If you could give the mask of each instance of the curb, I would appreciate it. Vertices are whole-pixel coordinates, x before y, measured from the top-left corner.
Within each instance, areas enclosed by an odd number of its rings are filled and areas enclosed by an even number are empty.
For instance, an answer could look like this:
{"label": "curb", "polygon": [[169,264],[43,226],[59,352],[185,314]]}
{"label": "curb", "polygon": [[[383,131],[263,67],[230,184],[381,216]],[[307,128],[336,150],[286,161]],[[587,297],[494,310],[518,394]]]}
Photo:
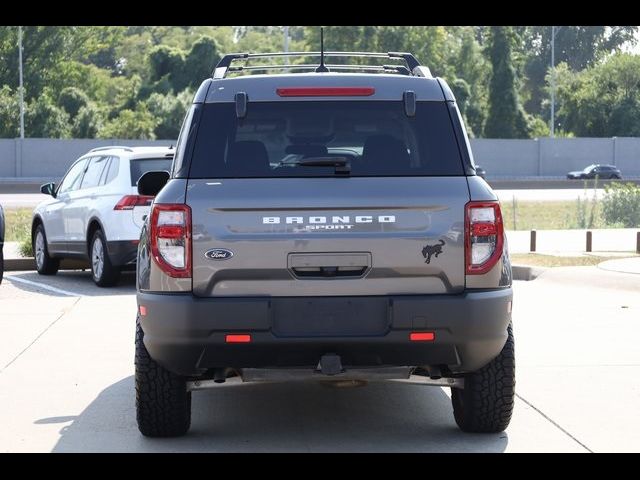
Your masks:
{"label": "curb", "polygon": [[536,267],[524,265],[512,265],[512,272],[513,280],[531,281],[534,280],[543,273],[547,269],[540,267]]}
{"label": "curb", "polygon": [[[4,272],[13,271],[35,271],[36,267],[34,258],[32,256],[27,258],[18,258],[4,259]],[[61,261],[60,266],[60,270],[68,270],[89,269],[90,267],[88,263],[76,260],[70,260],[66,259]]]}

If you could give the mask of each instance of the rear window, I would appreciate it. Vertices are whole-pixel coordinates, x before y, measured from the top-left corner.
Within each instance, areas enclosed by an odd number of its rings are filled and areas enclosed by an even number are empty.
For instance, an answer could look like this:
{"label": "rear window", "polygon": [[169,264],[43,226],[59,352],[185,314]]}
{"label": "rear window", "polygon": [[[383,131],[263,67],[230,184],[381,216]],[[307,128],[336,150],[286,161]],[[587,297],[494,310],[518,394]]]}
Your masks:
{"label": "rear window", "polygon": [[[350,176],[418,176],[463,175],[462,161],[446,104],[442,102],[418,102],[415,117],[409,117],[405,114],[403,102],[375,101],[360,102],[344,101],[300,102],[275,102],[249,103],[247,116],[243,119],[237,119],[234,103],[204,104],[199,124],[189,176],[193,178],[231,178],[335,176],[336,167],[321,165],[330,158],[349,163]],[[314,166],[302,165],[316,162]]]}
{"label": "rear window", "polygon": [[165,171],[170,172],[173,158],[161,158],[135,159],[130,161],[131,183],[132,186],[136,186],[140,177],[147,172],[152,171]]}

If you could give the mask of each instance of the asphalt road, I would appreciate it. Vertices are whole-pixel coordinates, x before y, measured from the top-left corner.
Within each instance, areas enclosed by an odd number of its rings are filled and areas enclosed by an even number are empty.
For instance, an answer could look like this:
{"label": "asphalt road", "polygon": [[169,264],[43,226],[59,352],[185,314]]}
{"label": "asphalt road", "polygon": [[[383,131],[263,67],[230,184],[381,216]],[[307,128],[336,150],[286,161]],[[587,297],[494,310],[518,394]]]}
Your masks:
{"label": "asphalt road", "polygon": [[515,283],[514,318],[517,359],[517,399],[513,422],[504,434],[466,435],[455,427],[447,388],[380,383],[356,388],[339,388],[313,384],[223,385],[216,389],[194,393],[192,430],[186,437],[175,439],[146,439],[138,433],[135,421],[133,375],[133,347],[135,304],[133,275],[127,275],[114,290],[94,287],[87,272],[64,272],[46,279],[31,272],[8,272],[0,290],[0,452],[39,451],[124,451],[370,451],[535,452],[640,451],[640,416],[636,415],[640,397],[640,350],[636,344],[640,334],[640,275],[604,271],[591,266],[549,270],[535,281]]}

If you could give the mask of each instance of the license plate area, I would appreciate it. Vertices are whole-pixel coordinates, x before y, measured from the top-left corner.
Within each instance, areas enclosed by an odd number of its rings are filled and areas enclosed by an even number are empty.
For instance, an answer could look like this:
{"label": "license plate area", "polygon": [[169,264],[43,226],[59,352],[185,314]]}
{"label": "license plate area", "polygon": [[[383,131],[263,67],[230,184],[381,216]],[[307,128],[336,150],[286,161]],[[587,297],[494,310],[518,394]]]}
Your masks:
{"label": "license plate area", "polygon": [[385,298],[365,297],[360,298],[328,297],[311,298],[272,298],[272,316],[273,333],[280,337],[339,337],[362,336],[378,336],[386,334],[390,325],[389,300]]}

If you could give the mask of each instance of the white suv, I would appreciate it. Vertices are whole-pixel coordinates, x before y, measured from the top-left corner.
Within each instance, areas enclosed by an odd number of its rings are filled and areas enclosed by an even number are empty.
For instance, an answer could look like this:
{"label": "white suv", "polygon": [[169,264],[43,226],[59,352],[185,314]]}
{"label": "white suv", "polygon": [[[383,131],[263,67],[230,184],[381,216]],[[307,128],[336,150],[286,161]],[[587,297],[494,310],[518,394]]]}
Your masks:
{"label": "white suv", "polygon": [[33,212],[32,233],[33,248],[38,274],[53,275],[57,273],[61,258],[71,258],[90,261],[93,279],[98,286],[105,287],[114,285],[118,280],[121,269],[135,265],[140,232],[145,217],[148,213],[153,197],[137,195],[137,182],[144,172],[162,170],[170,171],[174,150],[168,147],[131,147],[110,146],[93,149],[73,163],[58,186],[51,182],[41,186],[41,192],[53,197],[40,203]]}

